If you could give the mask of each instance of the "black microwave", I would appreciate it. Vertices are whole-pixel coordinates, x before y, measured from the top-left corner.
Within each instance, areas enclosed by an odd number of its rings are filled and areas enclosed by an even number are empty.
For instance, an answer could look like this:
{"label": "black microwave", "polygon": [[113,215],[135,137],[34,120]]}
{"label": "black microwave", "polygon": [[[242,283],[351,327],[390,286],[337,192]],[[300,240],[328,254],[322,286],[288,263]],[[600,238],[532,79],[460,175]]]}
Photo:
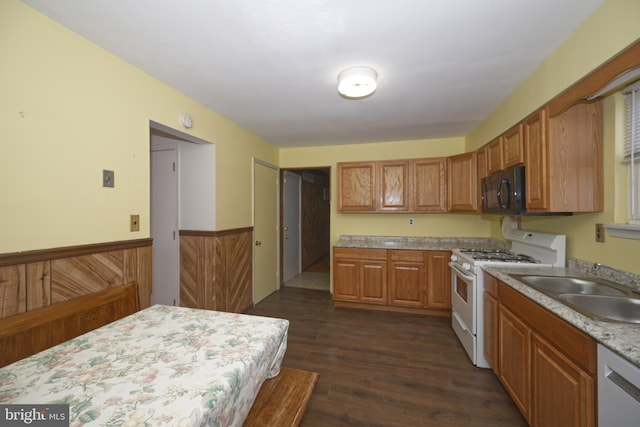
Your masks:
{"label": "black microwave", "polygon": [[526,213],[525,180],[525,173],[524,166],[517,166],[501,171],[492,174],[486,177],[482,178],[481,186],[482,196],[482,212],[492,214],[515,215],[520,215]]}

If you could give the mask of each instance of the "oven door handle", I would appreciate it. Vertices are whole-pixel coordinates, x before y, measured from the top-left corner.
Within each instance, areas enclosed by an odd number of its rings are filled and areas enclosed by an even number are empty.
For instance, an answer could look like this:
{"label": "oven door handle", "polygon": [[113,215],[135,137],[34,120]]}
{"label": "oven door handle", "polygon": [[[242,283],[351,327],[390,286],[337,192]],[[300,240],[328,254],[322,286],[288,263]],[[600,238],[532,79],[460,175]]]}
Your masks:
{"label": "oven door handle", "polygon": [[455,318],[460,326],[464,331],[469,331],[464,321],[458,314],[454,309],[452,312],[452,314]]}
{"label": "oven door handle", "polygon": [[464,279],[468,280],[469,281],[473,281],[474,279],[474,275],[472,274],[468,274],[466,273],[462,270],[455,264],[451,262],[450,261],[449,265],[456,273]]}

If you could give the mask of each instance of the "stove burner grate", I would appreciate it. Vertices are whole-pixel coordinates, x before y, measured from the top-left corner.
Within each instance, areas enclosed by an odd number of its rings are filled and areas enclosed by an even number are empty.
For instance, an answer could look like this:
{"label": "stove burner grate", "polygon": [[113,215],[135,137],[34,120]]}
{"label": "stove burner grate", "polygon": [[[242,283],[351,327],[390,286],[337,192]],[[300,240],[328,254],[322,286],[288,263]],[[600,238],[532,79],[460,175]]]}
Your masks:
{"label": "stove burner grate", "polygon": [[513,262],[518,263],[540,263],[540,261],[528,255],[515,253],[510,251],[497,249],[461,249],[460,252],[470,255],[474,260],[481,261]]}

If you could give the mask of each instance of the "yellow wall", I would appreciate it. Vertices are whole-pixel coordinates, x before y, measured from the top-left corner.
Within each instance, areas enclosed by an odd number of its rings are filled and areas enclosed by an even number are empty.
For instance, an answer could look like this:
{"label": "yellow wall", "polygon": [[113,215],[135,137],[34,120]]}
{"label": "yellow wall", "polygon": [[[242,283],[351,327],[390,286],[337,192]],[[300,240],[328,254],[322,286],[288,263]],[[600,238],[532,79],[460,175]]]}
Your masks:
{"label": "yellow wall", "polygon": [[637,22],[640,12],[640,2],[636,0],[606,0],[600,8],[590,17],[538,66],[536,70],[520,85],[478,126],[467,137],[467,150],[471,151],[480,147],[518,122],[597,67],[640,38],[640,27]]}
{"label": "yellow wall", "polygon": [[[640,13],[640,3],[636,0],[607,0],[587,21],[541,63],[539,67],[476,128],[467,136],[466,150],[475,150],[516,123],[601,64],[640,38],[640,26],[636,23]],[[567,257],[608,264],[619,269],[640,274],[640,266],[637,255],[640,249],[640,241],[610,237],[606,232],[606,243],[595,243],[595,224],[626,221],[626,198],[623,168],[619,167],[620,131],[619,115],[614,114],[618,104],[614,95],[604,100],[604,171],[605,209],[602,213],[577,214],[570,217],[526,217],[522,219],[522,228],[567,235]],[[498,218],[492,218],[491,235],[496,238],[500,236]]]}
{"label": "yellow wall", "polygon": [[[16,0],[5,0],[0,3],[0,120],[0,253],[149,237],[149,120],[182,130],[177,119],[180,112],[191,112],[196,126],[187,133],[216,144],[216,229],[227,229],[252,225],[252,157],[288,168],[315,166],[332,166],[332,200],[335,206],[335,163],[345,161],[446,156],[480,147],[640,37],[640,28],[635,21],[640,14],[640,3],[636,0],[609,0],[540,65],[538,69],[465,138],[341,146],[278,149],[192,99],[167,86]],[[616,184],[615,159],[614,102],[608,98],[605,107],[605,174],[606,210],[601,213],[576,215],[566,218],[524,218],[524,228],[568,234],[568,256],[605,263],[640,274],[640,266],[631,258],[638,250],[638,241],[610,238],[603,244],[594,243],[594,223],[615,221],[621,215],[612,207],[622,205]],[[415,214],[416,225],[407,225],[408,214],[358,215],[337,214],[332,206],[332,241],[340,234],[459,236],[499,236],[498,217],[454,214]],[[101,169],[113,169],[116,174],[116,188],[107,190],[101,187]],[[128,232],[128,218],[131,213],[141,214],[141,232]]]}
{"label": "yellow wall", "polygon": [[[306,148],[288,148],[280,150],[280,168],[295,168],[324,166],[331,167],[332,202],[331,211],[331,242],[335,242],[341,234],[353,234],[407,236],[427,236],[450,237],[462,236],[489,237],[489,224],[481,215],[453,214],[348,214],[337,212],[336,167],[337,162],[450,156],[464,151],[464,138],[448,138],[426,140],[316,147]],[[408,218],[414,218],[414,225],[408,225]]]}
{"label": "yellow wall", "polygon": [[[178,122],[180,112],[190,112],[196,125],[186,133],[216,144],[216,229],[252,226],[252,156],[273,163],[277,163],[278,149],[190,98],[169,87],[16,0],[5,0],[0,3],[0,118],[0,253],[149,237],[150,180],[149,175],[149,119],[183,131]],[[115,170],[115,189],[102,188],[102,169]],[[129,233],[129,214],[140,214],[141,232]]]}

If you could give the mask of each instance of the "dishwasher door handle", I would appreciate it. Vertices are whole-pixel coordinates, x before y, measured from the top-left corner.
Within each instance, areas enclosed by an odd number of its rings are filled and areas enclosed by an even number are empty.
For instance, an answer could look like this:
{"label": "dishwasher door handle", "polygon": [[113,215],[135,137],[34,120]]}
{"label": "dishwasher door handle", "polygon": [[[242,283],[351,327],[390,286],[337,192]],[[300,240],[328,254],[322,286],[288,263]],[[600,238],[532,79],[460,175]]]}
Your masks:
{"label": "dishwasher door handle", "polygon": [[605,377],[616,385],[621,389],[627,394],[639,403],[640,403],[640,389],[630,382],[617,372],[607,365],[605,365]]}

